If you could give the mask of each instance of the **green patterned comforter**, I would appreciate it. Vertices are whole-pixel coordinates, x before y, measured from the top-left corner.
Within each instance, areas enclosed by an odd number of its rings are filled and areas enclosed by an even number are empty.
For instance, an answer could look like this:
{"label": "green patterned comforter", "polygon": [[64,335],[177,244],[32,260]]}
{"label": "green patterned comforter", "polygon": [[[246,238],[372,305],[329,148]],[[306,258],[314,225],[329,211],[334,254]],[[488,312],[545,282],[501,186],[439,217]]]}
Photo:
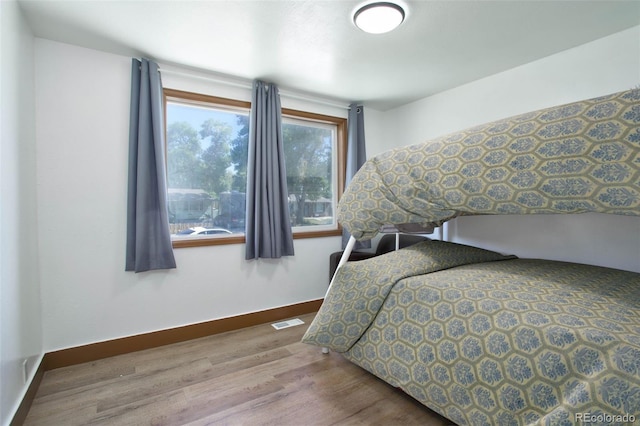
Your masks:
{"label": "green patterned comforter", "polygon": [[621,424],[625,415],[640,417],[640,274],[606,268],[554,261],[512,258],[488,251],[446,242],[430,241],[368,260],[347,263],[338,274],[324,304],[303,338],[304,342],[329,347],[458,424],[576,424],[580,418],[605,419],[600,424]]}
{"label": "green patterned comforter", "polygon": [[460,214],[519,214],[596,212],[640,216],[640,88],[607,96],[542,110],[491,123],[422,143],[389,151],[367,161],[354,177],[341,199],[337,210],[338,220],[357,240],[375,237],[381,225],[412,223],[420,224],[441,223]]}

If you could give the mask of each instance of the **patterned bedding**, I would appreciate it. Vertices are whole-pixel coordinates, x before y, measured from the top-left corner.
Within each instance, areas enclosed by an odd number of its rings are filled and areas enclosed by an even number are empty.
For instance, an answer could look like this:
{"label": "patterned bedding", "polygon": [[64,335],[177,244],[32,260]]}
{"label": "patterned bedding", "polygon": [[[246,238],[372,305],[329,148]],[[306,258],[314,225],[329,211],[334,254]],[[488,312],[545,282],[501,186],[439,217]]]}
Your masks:
{"label": "patterned bedding", "polygon": [[596,424],[622,424],[640,416],[640,274],[606,268],[554,261],[521,259],[454,243],[428,241],[372,259],[348,263],[339,269],[325,302],[303,338],[304,342],[331,348],[391,384],[398,387],[433,410],[461,425],[508,424],[575,424],[584,419],[595,420]]}
{"label": "patterned bedding", "polygon": [[519,214],[596,212],[640,216],[640,88],[616,94],[542,110],[487,124],[439,138],[422,144],[407,146],[386,152],[367,161],[354,177],[342,197],[337,210],[338,220],[355,239],[371,239],[382,225],[411,223],[418,224],[439,224],[460,214]]}

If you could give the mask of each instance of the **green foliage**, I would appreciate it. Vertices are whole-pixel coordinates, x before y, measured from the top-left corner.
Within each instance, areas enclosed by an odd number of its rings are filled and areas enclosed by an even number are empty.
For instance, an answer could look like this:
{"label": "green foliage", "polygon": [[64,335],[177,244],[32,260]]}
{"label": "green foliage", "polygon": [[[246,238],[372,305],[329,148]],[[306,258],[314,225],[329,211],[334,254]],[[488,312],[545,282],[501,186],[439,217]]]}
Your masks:
{"label": "green foliage", "polygon": [[231,172],[230,168],[231,164],[230,143],[232,129],[230,126],[210,118],[201,125],[200,135],[202,140],[210,143],[208,147],[202,154],[202,171],[201,169],[202,188],[211,193],[219,194],[230,189],[231,185]]}
{"label": "green foliage", "polygon": [[[195,130],[188,122],[176,122],[170,125],[167,132],[168,159],[167,163],[169,188],[202,189],[214,197],[226,191],[237,191],[242,193],[246,191],[249,129],[249,116],[235,115],[239,129],[236,137],[232,139],[233,130],[231,126],[215,119],[210,119],[202,123],[200,130]],[[305,203],[331,197],[331,178],[332,160],[331,131],[326,129],[288,123],[283,126],[284,153],[287,170],[288,190],[294,201],[291,208],[294,225],[305,225]]]}
{"label": "green foliage", "polygon": [[283,132],[284,152],[287,169],[287,182],[289,194],[295,197],[296,204],[292,210],[292,219],[295,225],[304,225],[305,201],[316,201],[322,197],[331,198],[331,134],[325,129],[293,124],[283,125]]}
{"label": "green foliage", "polygon": [[230,189],[232,177],[231,168],[230,142],[232,130],[230,126],[214,119],[210,119],[203,123],[199,133],[187,122],[176,122],[170,125],[167,132],[167,140],[168,158],[167,163],[169,188],[202,189],[213,195]]}
{"label": "green foliage", "polygon": [[235,168],[235,174],[233,175],[231,189],[237,191],[242,192],[246,192],[247,167],[248,151],[249,125],[249,116],[236,115],[237,125],[241,127],[236,136],[231,143],[231,160]]}
{"label": "green foliage", "polygon": [[200,167],[202,151],[197,131],[191,127],[189,123],[185,122],[176,122],[169,127],[167,133],[167,170],[169,187],[178,188],[194,189],[199,187],[193,185],[198,185],[197,172]]}

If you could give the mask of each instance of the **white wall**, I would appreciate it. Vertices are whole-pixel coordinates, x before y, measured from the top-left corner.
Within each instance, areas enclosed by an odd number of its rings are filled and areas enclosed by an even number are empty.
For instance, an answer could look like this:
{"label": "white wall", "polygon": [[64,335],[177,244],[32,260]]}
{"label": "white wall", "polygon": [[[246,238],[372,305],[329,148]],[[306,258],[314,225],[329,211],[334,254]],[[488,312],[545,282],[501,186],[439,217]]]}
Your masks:
{"label": "white wall", "polygon": [[[388,148],[422,142],[438,136],[487,122],[538,109],[630,89],[640,85],[640,26],[628,30],[421,100],[390,111],[385,114],[384,138],[389,142]],[[640,272],[640,218],[597,214],[584,215],[500,216],[466,217],[450,222],[447,237],[451,240],[516,254],[523,257],[537,257],[571,261],[601,265]]]}
{"label": "white wall", "polygon": [[[328,256],[340,248],[340,237],[294,240],[296,256],[277,260],[244,261],[244,244],[175,249],[178,269],[137,274],[124,272],[130,77],[131,58],[109,54],[36,38],[35,46],[36,92],[36,122],[40,243],[40,263],[45,351],[49,351],[246,313],[321,298],[328,284]],[[162,76],[165,84],[184,90],[202,90],[206,82],[179,83],[182,79]]]}
{"label": "white wall", "polygon": [[29,376],[32,376],[43,353],[38,275],[37,231],[36,222],[36,167],[34,126],[33,37],[19,10],[16,1],[0,1],[0,207],[0,329],[0,424],[9,424],[27,387],[23,377],[23,361],[28,360]]}
{"label": "white wall", "polygon": [[389,149],[389,142],[385,137],[385,117],[386,113],[365,107],[364,111],[365,117],[365,134],[367,158],[370,158],[385,151],[385,150]]}

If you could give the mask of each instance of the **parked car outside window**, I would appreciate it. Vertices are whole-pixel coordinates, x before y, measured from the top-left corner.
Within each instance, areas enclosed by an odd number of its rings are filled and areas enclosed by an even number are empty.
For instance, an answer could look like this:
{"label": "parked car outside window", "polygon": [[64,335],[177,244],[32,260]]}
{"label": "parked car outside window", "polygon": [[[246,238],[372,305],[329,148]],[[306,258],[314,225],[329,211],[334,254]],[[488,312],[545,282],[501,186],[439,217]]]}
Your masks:
{"label": "parked car outside window", "polygon": [[186,236],[209,235],[218,235],[223,234],[225,235],[232,234],[232,232],[226,229],[222,228],[211,228],[197,227],[188,228],[177,232],[176,236]]}

